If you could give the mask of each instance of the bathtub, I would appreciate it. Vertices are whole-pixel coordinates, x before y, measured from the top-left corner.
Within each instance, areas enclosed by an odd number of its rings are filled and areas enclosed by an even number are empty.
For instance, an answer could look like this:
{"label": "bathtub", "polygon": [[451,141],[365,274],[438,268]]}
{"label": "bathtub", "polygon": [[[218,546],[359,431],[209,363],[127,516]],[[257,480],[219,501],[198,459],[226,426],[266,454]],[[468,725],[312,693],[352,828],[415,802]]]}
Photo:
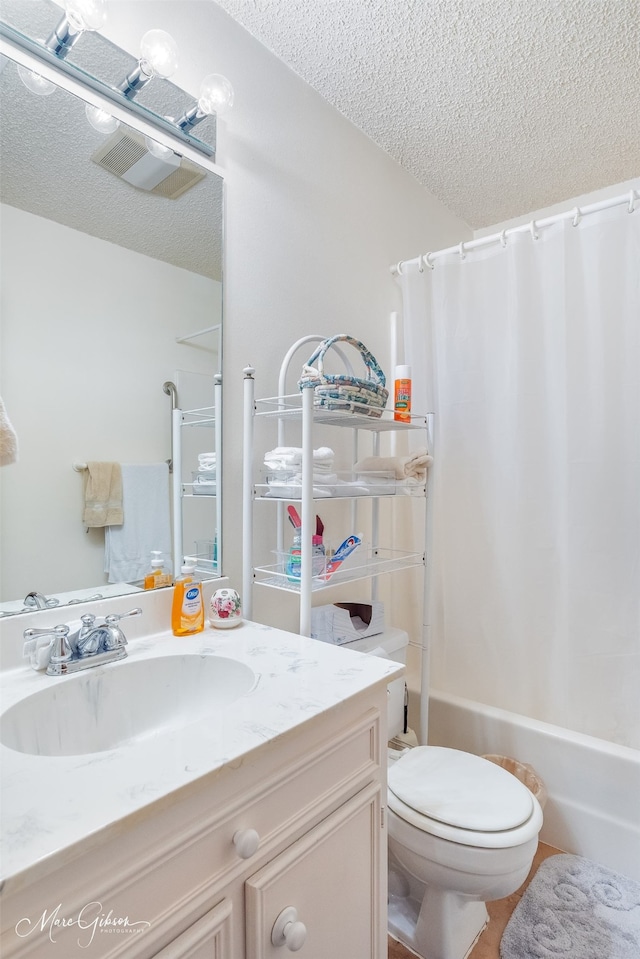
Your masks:
{"label": "bathtub", "polygon": [[495,753],[530,763],[544,781],[549,795],[544,811],[544,822],[541,834],[542,841],[563,850],[598,862],[635,880],[640,882],[640,751],[612,743],[449,694],[431,690],[430,695],[429,718],[429,744],[460,748],[474,754]]}

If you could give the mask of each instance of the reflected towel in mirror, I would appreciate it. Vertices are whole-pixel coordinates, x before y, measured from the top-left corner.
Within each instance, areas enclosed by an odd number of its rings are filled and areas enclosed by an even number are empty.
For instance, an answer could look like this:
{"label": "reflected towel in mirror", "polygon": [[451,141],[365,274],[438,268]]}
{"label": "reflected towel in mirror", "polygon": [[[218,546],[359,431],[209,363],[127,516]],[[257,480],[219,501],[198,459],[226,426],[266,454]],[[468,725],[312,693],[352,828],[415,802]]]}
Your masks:
{"label": "reflected towel in mirror", "polygon": [[153,464],[122,464],[122,480],[124,520],[121,526],[110,526],[105,529],[105,569],[109,582],[131,582],[142,579],[148,571],[152,550],[159,550],[170,566],[171,548],[169,474],[167,462]]}
{"label": "reflected towel in mirror", "polygon": [[112,525],[120,525],[123,521],[123,504],[121,467],[119,463],[111,462],[88,462],[85,472],[83,523],[87,528],[106,527]]}
{"label": "reflected towel in mirror", "polygon": [[18,446],[16,433],[7,415],[2,398],[0,398],[0,466],[8,465],[17,461],[18,455]]}

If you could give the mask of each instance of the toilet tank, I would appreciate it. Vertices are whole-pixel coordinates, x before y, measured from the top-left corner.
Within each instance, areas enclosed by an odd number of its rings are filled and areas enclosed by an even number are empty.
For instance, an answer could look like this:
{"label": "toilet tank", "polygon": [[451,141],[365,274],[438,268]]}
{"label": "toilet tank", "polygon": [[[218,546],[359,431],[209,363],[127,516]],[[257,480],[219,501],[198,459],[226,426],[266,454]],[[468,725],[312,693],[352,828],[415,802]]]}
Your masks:
{"label": "toilet tank", "polygon": [[[401,663],[406,666],[407,656],[407,650],[409,639],[405,630],[389,627],[382,633],[345,644],[340,648],[350,649],[372,655],[377,655]],[[388,684],[388,738],[391,739],[403,730],[404,720],[405,678],[401,677]]]}

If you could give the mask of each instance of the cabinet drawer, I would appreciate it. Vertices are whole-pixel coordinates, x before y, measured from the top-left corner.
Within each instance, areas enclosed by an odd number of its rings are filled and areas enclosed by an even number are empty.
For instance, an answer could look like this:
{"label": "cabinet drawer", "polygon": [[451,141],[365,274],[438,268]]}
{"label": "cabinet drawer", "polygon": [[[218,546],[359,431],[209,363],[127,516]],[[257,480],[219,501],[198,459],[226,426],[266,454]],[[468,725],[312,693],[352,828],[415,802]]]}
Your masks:
{"label": "cabinet drawer", "polygon": [[[265,779],[228,808],[226,815],[218,820],[217,828],[198,840],[198,859],[207,859],[209,875],[212,879],[240,865],[244,868],[253,862],[258,862],[266,854],[272,855],[284,844],[288,844],[352,796],[366,784],[380,776],[379,751],[380,730],[378,713],[372,710],[364,720],[350,727],[336,738]],[[233,842],[237,833],[245,834],[250,830],[257,832],[259,842],[257,850],[243,859]]]}

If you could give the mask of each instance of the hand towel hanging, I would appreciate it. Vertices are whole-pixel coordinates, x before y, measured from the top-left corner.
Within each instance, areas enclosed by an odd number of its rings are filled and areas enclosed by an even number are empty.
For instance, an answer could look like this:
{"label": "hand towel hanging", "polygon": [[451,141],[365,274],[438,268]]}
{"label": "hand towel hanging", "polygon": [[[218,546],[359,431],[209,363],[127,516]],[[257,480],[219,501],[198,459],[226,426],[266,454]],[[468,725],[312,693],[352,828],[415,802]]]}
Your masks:
{"label": "hand towel hanging", "polygon": [[88,528],[102,527],[122,524],[124,519],[123,506],[122,476],[120,463],[108,462],[88,462],[85,478],[83,521]]}
{"label": "hand towel hanging", "polygon": [[105,531],[105,568],[109,582],[133,582],[143,579],[148,569],[152,550],[161,552],[164,560],[169,562],[171,555],[170,500],[169,489],[169,472],[167,462],[152,464],[122,464],[124,523],[120,526],[109,526]]}

